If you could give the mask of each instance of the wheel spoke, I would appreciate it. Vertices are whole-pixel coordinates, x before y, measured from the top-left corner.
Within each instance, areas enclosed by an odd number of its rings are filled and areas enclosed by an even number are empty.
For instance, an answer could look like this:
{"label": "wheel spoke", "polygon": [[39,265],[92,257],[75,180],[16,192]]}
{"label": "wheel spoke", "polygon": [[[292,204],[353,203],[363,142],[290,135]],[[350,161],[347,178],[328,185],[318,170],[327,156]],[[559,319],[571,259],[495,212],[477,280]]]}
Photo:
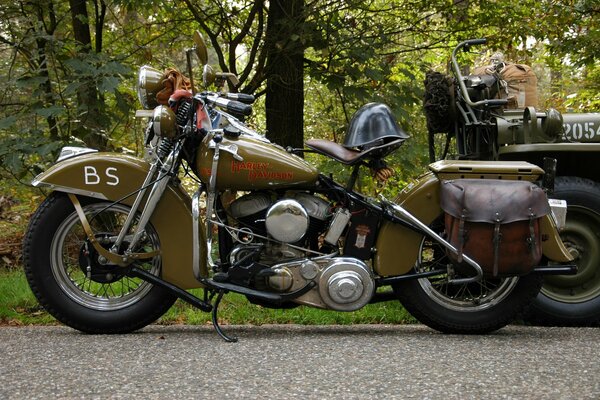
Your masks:
{"label": "wheel spoke", "polygon": [[[433,300],[447,308],[465,311],[474,311],[487,306],[492,300],[504,298],[516,284],[518,278],[490,279],[483,278],[481,281],[468,284],[456,285],[448,283],[448,277],[444,274],[417,280],[421,286]],[[428,239],[421,242],[419,262],[415,267],[416,272],[425,272],[439,269],[445,271],[450,261],[445,250],[439,244]],[[437,228],[439,233],[444,230],[441,223]]]}
{"label": "wheel spoke", "polygon": [[[73,300],[87,307],[102,310],[111,310],[125,307],[138,301],[148,293],[152,285],[140,280],[134,280],[124,274],[121,267],[107,263],[99,257],[98,253],[87,239],[78,217],[74,212],[59,227],[52,244],[51,257],[52,270],[62,290]],[[83,207],[93,231],[97,235],[99,244],[108,249],[117,237],[130,209],[122,205],[112,205],[104,211],[107,203],[95,203]],[[151,252],[159,249],[158,237],[152,226],[148,225],[144,240],[137,248],[145,252]],[[156,257],[140,265],[144,270],[158,275],[160,267],[160,257]],[[87,275],[87,266],[91,265],[91,280]],[[84,256],[84,251],[89,251],[89,256]],[[123,245],[128,246],[126,239]],[[129,241],[132,236],[128,235]]]}

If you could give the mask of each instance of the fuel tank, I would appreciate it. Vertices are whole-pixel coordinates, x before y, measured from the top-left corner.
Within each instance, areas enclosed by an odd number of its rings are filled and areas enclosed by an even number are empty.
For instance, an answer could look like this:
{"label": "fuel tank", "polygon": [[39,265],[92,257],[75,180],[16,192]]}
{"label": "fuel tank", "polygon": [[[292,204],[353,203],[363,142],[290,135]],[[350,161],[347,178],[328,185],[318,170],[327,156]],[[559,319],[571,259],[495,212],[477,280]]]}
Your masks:
{"label": "fuel tank", "polygon": [[[315,186],[318,176],[318,170],[301,158],[286,151],[282,147],[269,142],[265,139],[242,136],[236,137],[224,136],[220,145],[216,184],[218,190],[230,189],[237,190],[281,189],[294,188],[310,189]],[[204,139],[198,151],[195,168],[197,174],[205,185],[209,183],[212,167],[215,143],[212,139],[213,135],[209,134]]]}

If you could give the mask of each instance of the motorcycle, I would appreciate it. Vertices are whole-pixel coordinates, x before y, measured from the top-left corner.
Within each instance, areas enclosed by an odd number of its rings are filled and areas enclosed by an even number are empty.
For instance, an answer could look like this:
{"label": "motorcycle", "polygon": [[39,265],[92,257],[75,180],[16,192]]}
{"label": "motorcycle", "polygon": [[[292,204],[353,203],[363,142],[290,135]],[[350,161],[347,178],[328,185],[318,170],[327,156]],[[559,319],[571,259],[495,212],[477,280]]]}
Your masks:
{"label": "motorcycle", "polygon": [[[225,293],[242,293],[252,304],[283,309],[302,305],[345,312],[357,310],[372,302],[400,300],[406,309],[424,324],[445,333],[487,333],[509,324],[538,294],[543,274],[570,274],[576,269],[557,232],[562,220],[553,215],[544,190],[535,183],[545,173],[540,167],[524,162],[439,161],[393,200],[371,198],[353,190],[361,168],[370,168],[382,179],[391,173],[384,160],[408,138],[386,105],[370,103],[355,112],[342,145],[318,138],[306,141],[307,149],[283,149],[247,126],[242,119],[252,112],[253,95],[195,90],[191,60],[195,52],[201,63],[204,86],[236,79],[229,73],[216,73],[208,63],[207,47],[198,31],[193,35],[195,45],[186,51],[189,80],[171,69],[164,74],[146,65],[139,70],[138,95],[144,109],[137,114],[150,119],[145,133],[146,159],[76,147],[64,148],[55,165],[35,178],[32,185],[52,190],[31,219],[24,241],[24,266],[29,285],[42,306],[59,321],[80,331],[92,333],[123,333],[137,330],[158,319],[179,298],[212,315],[213,326],[224,340],[236,341],[218,325],[218,307]],[[350,180],[343,185],[317,170],[296,153],[310,150],[352,168]],[[196,192],[190,197],[181,184],[182,170],[199,182]],[[203,287],[201,299],[186,290]]]}

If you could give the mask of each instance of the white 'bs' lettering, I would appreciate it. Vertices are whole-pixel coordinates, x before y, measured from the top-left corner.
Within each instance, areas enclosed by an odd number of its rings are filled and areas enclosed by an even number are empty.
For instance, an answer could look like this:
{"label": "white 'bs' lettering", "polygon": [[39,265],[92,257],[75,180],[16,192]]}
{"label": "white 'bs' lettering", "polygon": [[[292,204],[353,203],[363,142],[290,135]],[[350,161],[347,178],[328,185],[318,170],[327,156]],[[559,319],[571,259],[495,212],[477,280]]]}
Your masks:
{"label": "white 'bs' lettering", "polygon": [[84,168],[85,184],[88,185],[95,185],[100,183],[100,177],[97,173],[96,169],[92,166],[85,166]]}
{"label": "white 'bs' lettering", "polygon": [[119,179],[116,175],[112,174],[111,173],[111,172],[116,173],[117,171],[118,170],[114,167],[108,167],[105,172],[107,177],[113,179],[109,181],[108,180],[107,184],[113,186],[115,186],[119,184]]}
{"label": "white 'bs' lettering", "polygon": [[[96,168],[92,166],[84,166],[84,177],[86,185],[95,185],[100,184],[101,178]],[[118,185],[120,181],[119,178],[116,174],[118,168],[112,167],[108,167],[105,171],[105,176],[108,178],[106,182],[107,185],[114,186]]]}

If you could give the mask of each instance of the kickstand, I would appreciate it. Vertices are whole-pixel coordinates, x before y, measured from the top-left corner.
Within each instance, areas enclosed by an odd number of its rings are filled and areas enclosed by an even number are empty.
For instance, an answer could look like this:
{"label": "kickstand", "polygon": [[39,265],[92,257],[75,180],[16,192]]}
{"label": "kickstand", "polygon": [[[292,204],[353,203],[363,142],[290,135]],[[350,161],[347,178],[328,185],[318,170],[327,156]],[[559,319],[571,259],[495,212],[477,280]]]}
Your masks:
{"label": "kickstand", "polygon": [[219,290],[215,303],[212,310],[212,322],[215,329],[219,336],[223,338],[226,342],[233,343],[238,341],[238,337],[231,337],[226,335],[219,326],[217,317],[218,307],[223,296],[225,292],[224,290]]}

